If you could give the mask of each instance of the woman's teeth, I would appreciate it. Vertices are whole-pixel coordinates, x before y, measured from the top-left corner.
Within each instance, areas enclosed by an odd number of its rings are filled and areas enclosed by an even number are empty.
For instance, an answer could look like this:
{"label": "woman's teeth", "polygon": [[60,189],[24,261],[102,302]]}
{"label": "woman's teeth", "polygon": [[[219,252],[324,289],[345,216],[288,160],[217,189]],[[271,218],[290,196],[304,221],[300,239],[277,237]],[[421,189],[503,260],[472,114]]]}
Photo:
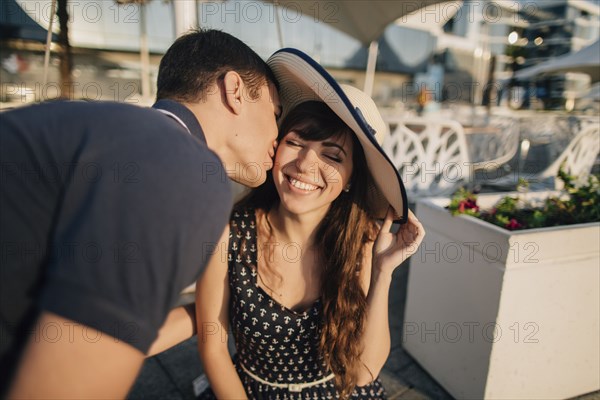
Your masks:
{"label": "woman's teeth", "polygon": [[290,177],[289,180],[292,186],[293,186],[299,189],[307,191],[312,191],[318,189],[318,186],[313,185],[303,182],[300,181]]}

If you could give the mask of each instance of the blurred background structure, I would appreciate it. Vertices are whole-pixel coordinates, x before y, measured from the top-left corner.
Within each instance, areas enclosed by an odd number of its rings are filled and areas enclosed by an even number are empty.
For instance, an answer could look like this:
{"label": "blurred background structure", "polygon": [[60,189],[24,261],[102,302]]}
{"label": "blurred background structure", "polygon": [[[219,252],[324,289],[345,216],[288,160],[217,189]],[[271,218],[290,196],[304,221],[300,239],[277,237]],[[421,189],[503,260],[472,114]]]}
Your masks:
{"label": "blurred background structure", "polygon": [[[364,87],[370,46],[357,35],[350,35],[339,30],[341,26],[340,12],[332,2],[312,2],[306,16],[293,3],[288,8],[261,1],[141,0],[101,1],[84,1],[60,0],[68,20],[68,35],[72,56],[71,83],[61,86],[60,61],[64,46],[60,39],[61,25],[57,19],[53,25],[54,37],[48,82],[42,82],[44,44],[50,20],[52,0],[3,0],[0,6],[1,93],[0,101],[16,104],[62,97],[81,98],[151,103],[154,93],[154,84],[160,56],[178,35],[193,26],[221,29],[242,38],[265,59],[281,46],[300,48],[319,61],[340,81]],[[425,92],[427,96],[427,110],[432,110],[449,104],[504,105],[514,108],[596,112],[597,106],[591,79],[583,72],[562,72],[549,75],[519,76],[519,71],[593,44],[600,38],[600,6],[597,0],[449,0],[417,9],[416,2],[391,1],[408,14],[391,23],[374,43],[378,44],[372,95],[382,107],[419,109],[418,94]],[[596,51],[600,53],[600,44],[596,43]]]}

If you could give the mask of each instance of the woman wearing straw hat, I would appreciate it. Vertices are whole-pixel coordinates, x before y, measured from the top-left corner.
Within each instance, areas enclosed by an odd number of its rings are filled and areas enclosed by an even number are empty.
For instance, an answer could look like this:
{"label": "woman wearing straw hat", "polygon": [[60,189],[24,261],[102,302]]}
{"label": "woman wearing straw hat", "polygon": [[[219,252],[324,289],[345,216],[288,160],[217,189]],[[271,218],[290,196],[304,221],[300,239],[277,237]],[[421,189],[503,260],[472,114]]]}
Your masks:
{"label": "woman wearing straw hat", "polygon": [[[197,310],[200,353],[211,388],[204,393],[204,397],[286,399],[359,398],[385,398],[385,392],[377,377],[389,354],[388,295],[393,270],[416,251],[424,236],[424,230],[413,214],[408,211],[405,190],[396,170],[379,145],[388,130],[372,100],[358,89],[337,84],[327,72],[308,56],[296,49],[282,49],[267,61],[280,83],[280,97],[284,107],[274,167],[264,185],[252,191],[237,204],[219,247],[229,250],[222,256],[214,256],[198,285]],[[230,360],[227,345],[227,331],[233,331],[237,350],[235,362]],[[389,232],[394,220],[403,223],[397,234]]]}

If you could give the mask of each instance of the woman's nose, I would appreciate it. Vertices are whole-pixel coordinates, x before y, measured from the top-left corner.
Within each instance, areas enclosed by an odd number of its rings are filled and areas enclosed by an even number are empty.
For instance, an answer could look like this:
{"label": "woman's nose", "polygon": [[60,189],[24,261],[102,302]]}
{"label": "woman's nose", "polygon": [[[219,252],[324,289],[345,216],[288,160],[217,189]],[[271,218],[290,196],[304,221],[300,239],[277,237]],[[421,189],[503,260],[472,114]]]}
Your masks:
{"label": "woman's nose", "polygon": [[318,164],[317,165],[318,159],[316,152],[312,149],[310,147],[306,147],[299,152],[298,153],[296,161],[296,165],[299,171],[299,172],[308,174],[309,173],[316,171]]}

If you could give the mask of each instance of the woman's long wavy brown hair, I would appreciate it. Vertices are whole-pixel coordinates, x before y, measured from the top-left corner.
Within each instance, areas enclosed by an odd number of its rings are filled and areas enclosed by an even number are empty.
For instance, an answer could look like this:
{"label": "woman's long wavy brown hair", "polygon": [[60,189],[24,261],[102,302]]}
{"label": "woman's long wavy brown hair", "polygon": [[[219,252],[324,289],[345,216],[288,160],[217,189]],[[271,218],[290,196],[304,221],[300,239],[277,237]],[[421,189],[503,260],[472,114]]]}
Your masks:
{"label": "woman's long wavy brown hair", "polygon": [[[341,398],[347,398],[356,386],[358,373],[361,363],[361,339],[366,319],[366,296],[361,286],[360,271],[364,254],[365,242],[374,240],[376,231],[374,220],[367,199],[369,173],[364,154],[355,134],[324,103],[311,101],[301,104],[291,111],[280,127],[280,140],[293,129],[302,139],[318,141],[347,134],[353,141],[353,171],[350,181],[352,189],[348,192],[342,192],[338,198],[333,201],[325,217],[318,227],[316,237],[321,239],[319,246],[319,258],[323,265],[321,276],[321,298],[323,306],[323,321],[320,344],[320,350],[328,366],[335,375],[335,384]],[[278,204],[279,200],[271,172],[269,172],[266,183],[252,191],[237,203],[237,207],[250,207],[262,210],[267,214],[269,210]]]}

